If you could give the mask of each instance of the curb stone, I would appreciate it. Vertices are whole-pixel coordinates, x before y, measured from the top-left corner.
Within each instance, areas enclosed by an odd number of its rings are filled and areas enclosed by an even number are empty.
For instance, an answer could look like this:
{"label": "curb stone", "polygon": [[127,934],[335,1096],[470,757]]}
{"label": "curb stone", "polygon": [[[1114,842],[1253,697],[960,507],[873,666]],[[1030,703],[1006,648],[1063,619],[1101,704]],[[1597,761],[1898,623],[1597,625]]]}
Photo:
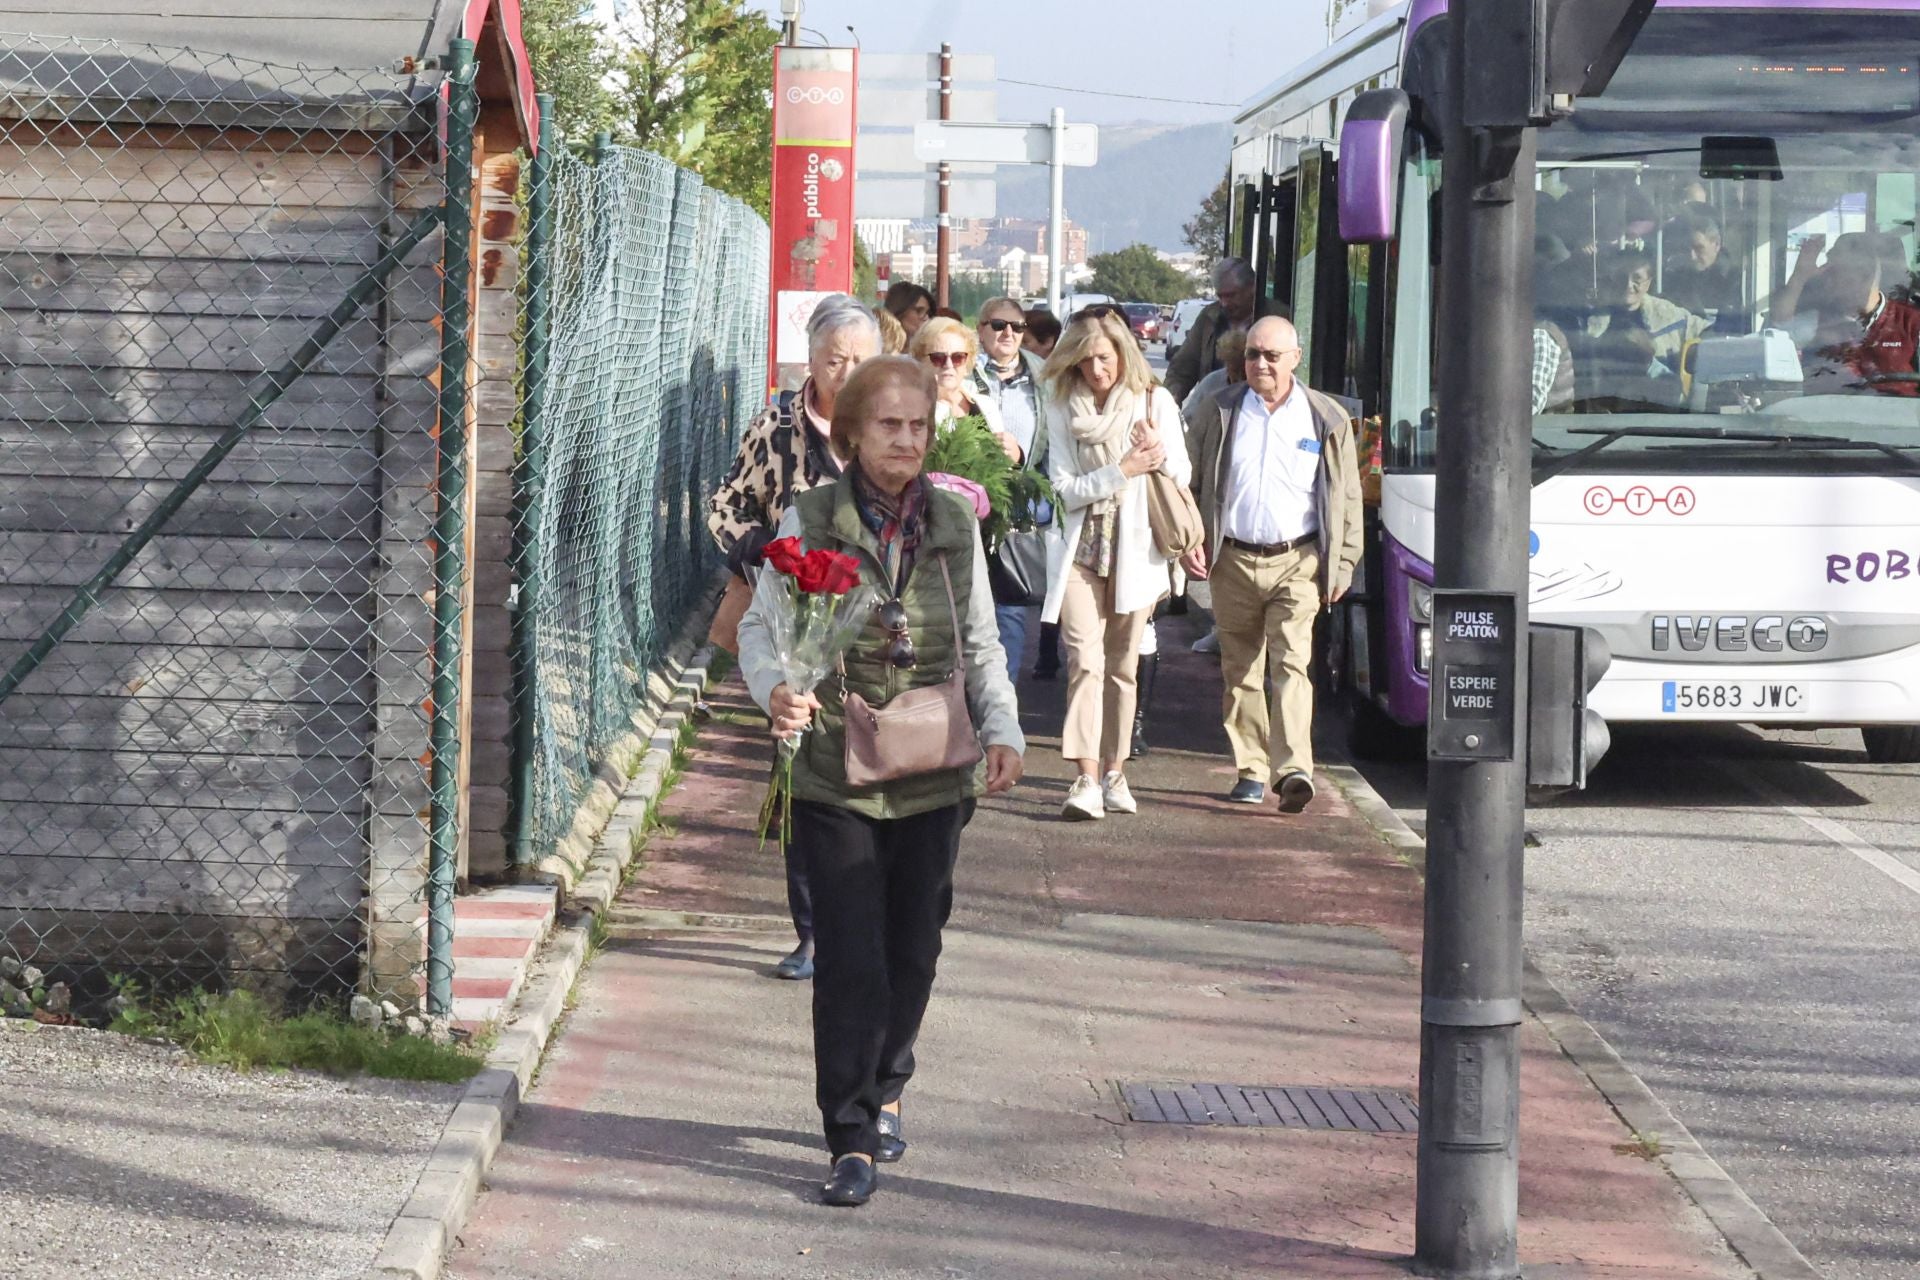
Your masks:
{"label": "curb stone", "polygon": [[470,1081],[363,1280],[437,1280],[480,1192],[484,1178],[566,1008],[568,997],[587,960],[593,923],[610,910],[651,812],[660,800],[679,736],[707,689],[713,652],[704,645],[678,664],[670,695],[648,738],[644,754],[613,810],[515,1004],[511,1007],[483,1069]]}
{"label": "curb stone", "polygon": [[[1758,1280],[1821,1280],[1821,1275],[1590,1023],[1582,1017],[1528,954],[1523,975],[1523,1004],[1561,1051],[1581,1070],[1632,1132],[1660,1139],[1659,1163],[1697,1205]],[[1425,867],[1425,843],[1352,764],[1323,762],[1319,769],[1335,781],[1353,806],[1402,859],[1418,870]]]}

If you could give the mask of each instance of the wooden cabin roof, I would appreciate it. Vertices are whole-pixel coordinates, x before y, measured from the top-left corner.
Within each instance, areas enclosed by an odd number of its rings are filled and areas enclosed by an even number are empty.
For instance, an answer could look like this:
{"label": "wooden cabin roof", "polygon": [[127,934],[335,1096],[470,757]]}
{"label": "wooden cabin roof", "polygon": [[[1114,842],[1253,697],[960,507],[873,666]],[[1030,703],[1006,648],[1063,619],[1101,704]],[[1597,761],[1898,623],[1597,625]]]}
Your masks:
{"label": "wooden cabin roof", "polygon": [[[311,68],[301,92],[364,93],[371,72],[389,72],[406,60],[441,56],[454,36],[463,35],[479,43],[482,99],[511,102],[526,146],[538,137],[538,108],[521,29],[519,0],[58,0],[55,4],[0,0],[0,51],[13,55],[0,64],[0,79],[15,80],[37,60],[59,55],[66,92],[77,96],[139,88],[143,97],[173,93],[201,100],[268,102],[283,85],[257,72],[253,64]],[[81,58],[47,41],[113,41],[121,48],[109,54]],[[190,64],[157,64],[136,47],[149,45],[161,50],[188,49],[203,56]],[[439,91],[440,74],[428,71],[396,82],[417,99]],[[31,78],[44,83],[45,67]]]}

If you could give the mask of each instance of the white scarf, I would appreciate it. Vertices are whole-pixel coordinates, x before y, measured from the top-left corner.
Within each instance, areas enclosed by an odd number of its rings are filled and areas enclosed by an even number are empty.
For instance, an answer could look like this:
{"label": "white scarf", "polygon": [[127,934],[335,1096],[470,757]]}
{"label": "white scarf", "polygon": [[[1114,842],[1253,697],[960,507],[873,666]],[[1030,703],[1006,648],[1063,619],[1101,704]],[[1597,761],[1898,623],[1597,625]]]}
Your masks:
{"label": "white scarf", "polygon": [[[1098,407],[1092,392],[1081,383],[1068,395],[1067,404],[1071,435],[1076,443],[1082,471],[1092,472],[1117,463],[1132,449],[1132,431],[1138,420],[1139,396],[1128,387],[1117,385],[1110,391],[1105,408]],[[1121,494],[1091,505],[1088,515],[1112,514],[1119,510]]]}

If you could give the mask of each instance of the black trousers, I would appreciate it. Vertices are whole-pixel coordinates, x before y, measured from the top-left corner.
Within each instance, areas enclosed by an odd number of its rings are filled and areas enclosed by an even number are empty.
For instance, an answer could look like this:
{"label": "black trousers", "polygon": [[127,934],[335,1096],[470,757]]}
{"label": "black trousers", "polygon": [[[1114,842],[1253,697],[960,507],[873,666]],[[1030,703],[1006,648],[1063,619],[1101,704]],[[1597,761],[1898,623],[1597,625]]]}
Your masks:
{"label": "black trousers", "polygon": [[959,836],[975,811],[971,801],[907,819],[872,820],[837,806],[794,801],[792,841],[804,854],[817,932],[813,996],[816,1096],[832,1158],[852,1153],[875,1154],[878,1112],[900,1098],[914,1070],[914,1047],[934,981],[943,928],[950,916]]}
{"label": "black trousers", "polygon": [[812,897],[806,871],[805,857],[792,838],[787,837],[783,851],[787,885],[787,895],[791,919],[801,944],[811,943],[814,938],[814,929]]}

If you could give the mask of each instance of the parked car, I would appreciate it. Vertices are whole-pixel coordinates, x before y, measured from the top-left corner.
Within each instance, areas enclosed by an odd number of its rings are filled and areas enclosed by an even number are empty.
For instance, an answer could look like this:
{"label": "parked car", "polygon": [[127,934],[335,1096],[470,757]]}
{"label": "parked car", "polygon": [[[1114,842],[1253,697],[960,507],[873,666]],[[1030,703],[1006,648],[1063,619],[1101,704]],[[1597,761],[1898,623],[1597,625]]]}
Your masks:
{"label": "parked car", "polygon": [[1175,305],[1173,319],[1167,331],[1167,350],[1166,357],[1169,362],[1176,358],[1179,349],[1198,317],[1211,303],[1211,299],[1194,298],[1181,301]]}
{"label": "parked car", "polygon": [[1140,303],[1126,303],[1122,306],[1135,337],[1143,344],[1159,341],[1163,331],[1159,308],[1156,304]]}

